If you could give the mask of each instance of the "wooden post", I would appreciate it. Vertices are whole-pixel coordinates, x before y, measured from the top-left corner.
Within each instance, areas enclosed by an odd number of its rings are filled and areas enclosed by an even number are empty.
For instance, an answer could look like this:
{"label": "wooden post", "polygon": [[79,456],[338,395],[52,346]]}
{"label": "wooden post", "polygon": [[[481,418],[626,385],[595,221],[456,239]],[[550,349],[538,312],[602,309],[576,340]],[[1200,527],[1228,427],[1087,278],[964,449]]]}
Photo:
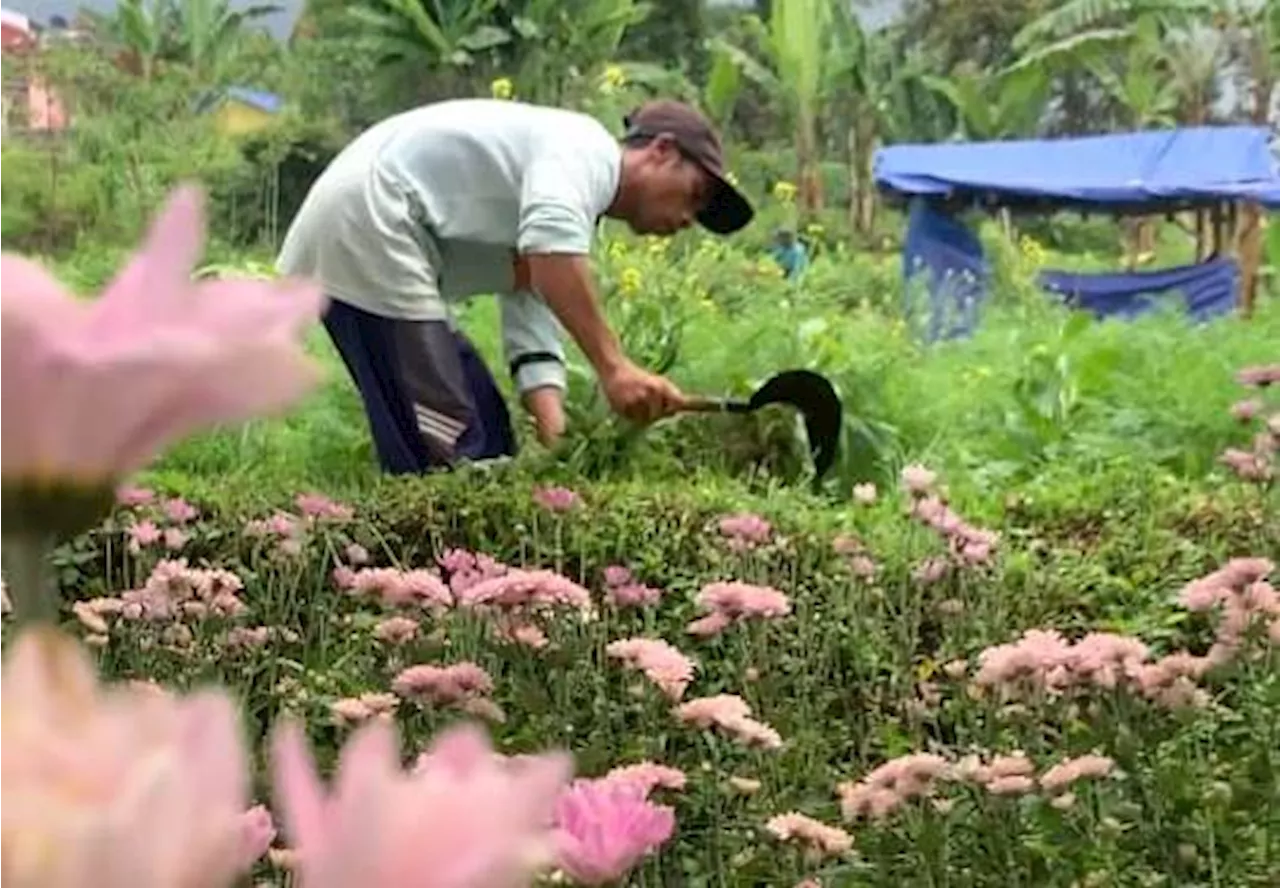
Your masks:
{"label": "wooden post", "polygon": [[1242,314],[1246,317],[1251,317],[1255,306],[1262,248],[1261,210],[1257,202],[1246,202],[1241,215],[1238,249],[1241,271]]}

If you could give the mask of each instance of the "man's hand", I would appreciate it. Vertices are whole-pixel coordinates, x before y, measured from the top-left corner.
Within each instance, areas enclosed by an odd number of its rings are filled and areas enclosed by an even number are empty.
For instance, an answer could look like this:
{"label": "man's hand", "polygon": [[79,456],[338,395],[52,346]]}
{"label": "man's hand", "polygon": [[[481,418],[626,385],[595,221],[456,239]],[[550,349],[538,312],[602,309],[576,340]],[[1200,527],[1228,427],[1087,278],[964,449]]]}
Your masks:
{"label": "man's hand", "polygon": [[517,260],[516,273],[522,284],[524,269],[528,270],[528,283],[544,300],[581,348],[595,370],[613,411],[635,422],[646,424],[676,412],[685,402],[684,396],[670,381],[640,369],[626,357],[598,305],[587,256],[574,254],[530,254]]}
{"label": "man's hand", "polygon": [[677,412],[685,403],[685,397],[675,385],[663,377],[650,373],[627,361],[618,369],[600,379],[605,394],[613,410],[631,421],[644,425],[648,424]]}
{"label": "man's hand", "polygon": [[545,386],[525,392],[522,398],[525,407],[534,420],[538,440],[544,447],[551,448],[558,442],[564,432],[566,423],[563,406],[563,392],[557,386]]}

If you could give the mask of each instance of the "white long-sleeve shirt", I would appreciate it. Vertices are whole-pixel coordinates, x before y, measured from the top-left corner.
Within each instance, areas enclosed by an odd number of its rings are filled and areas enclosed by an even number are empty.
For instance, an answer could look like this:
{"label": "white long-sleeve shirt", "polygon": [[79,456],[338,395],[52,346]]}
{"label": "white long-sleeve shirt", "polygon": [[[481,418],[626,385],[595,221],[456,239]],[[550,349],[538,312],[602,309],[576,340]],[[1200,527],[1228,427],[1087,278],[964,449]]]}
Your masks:
{"label": "white long-sleeve shirt", "polygon": [[344,149],[317,180],[289,228],[277,264],[283,274],[311,276],[333,298],[381,316],[419,320],[450,320],[449,304],[477,294],[500,294],[505,356],[510,363],[539,354],[553,357],[520,365],[515,380],[519,391],[565,383],[562,331],[554,315],[537,294],[515,288],[515,260],[517,253],[588,253],[598,220],[614,198],[620,178],[621,149],[617,141],[596,119],[580,113],[508,101],[473,99],[436,103],[394,116],[370,128]]}

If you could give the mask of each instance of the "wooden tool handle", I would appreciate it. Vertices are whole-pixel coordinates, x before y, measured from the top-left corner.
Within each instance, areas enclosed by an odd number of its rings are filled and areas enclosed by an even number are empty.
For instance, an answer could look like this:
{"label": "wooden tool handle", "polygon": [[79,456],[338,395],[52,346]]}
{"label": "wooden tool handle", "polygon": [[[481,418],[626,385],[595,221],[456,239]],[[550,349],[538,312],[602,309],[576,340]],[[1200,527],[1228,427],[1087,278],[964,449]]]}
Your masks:
{"label": "wooden tool handle", "polygon": [[750,406],[748,402],[729,399],[720,399],[704,397],[692,397],[686,400],[681,412],[702,413],[743,413],[750,412]]}

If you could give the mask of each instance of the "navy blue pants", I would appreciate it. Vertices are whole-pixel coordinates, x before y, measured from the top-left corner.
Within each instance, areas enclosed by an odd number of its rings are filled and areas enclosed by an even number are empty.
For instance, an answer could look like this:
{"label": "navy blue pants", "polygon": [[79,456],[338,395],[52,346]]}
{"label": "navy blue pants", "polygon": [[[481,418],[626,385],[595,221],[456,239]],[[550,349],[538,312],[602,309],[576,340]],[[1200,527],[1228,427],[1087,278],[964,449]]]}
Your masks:
{"label": "navy blue pants", "polygon": [[331,298],[322,321],[360,393],[382,470],[393,474],[418,473],[451,465],[460,460],[478,460],[515,455],[517,447],[507,406],[488,368],[467,338],[442,321],[410,321],[379,316]]}

